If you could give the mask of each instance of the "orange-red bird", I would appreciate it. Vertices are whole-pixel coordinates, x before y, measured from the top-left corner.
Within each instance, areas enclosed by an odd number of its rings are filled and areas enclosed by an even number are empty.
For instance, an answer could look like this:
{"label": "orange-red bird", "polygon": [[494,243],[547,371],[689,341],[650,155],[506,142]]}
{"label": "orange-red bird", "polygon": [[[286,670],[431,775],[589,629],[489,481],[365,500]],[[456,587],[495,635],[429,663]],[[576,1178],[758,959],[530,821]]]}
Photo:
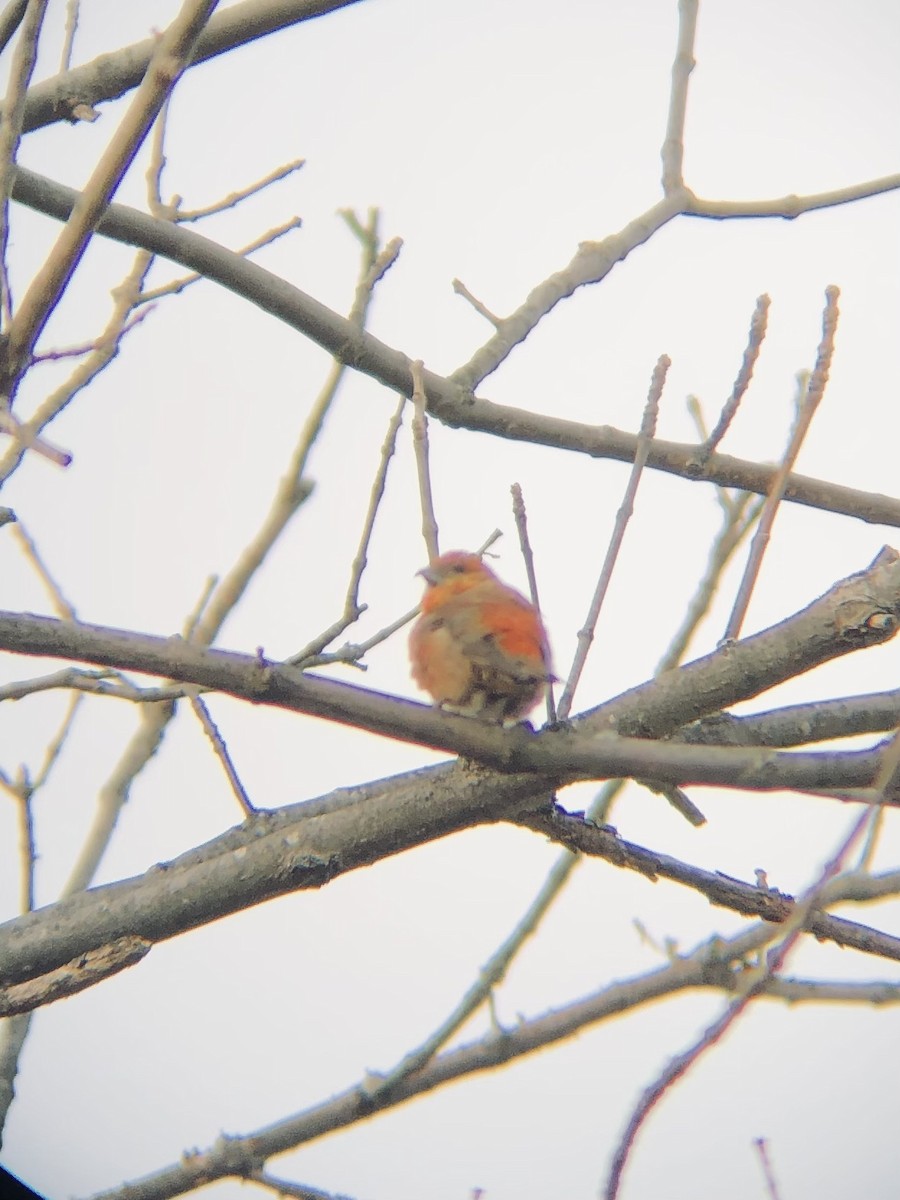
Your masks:
{"label": "orange-red bird", "polygon": [[500,723],[520,719],[538,703],[548,682],[553,680],[547,635],[538,611],[524,596],[501,581],[476,554],[454,551],[445,553],[420,572],[427,584],[421,613],[410,634],[409,645],[413,679],[439,705],[451,711]]}

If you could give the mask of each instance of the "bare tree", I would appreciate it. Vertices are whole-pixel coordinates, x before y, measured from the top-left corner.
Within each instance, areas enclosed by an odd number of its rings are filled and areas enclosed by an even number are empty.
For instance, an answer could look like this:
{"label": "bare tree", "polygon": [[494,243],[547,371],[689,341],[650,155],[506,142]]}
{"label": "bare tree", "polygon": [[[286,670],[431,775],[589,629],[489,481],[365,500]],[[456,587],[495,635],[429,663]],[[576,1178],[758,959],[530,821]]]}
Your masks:
{"label": "bare tree", "polygon": [[[749,330],[733,330],[733,386],[721,405],[672,401],[673,358],[658,354],[624,432],[543,394],[520,406],[485,398],[485,380],[539,349],[552,312],[678,224],[792,220],[789,237],[821,210],[839,210],[849,230],[900,188],[898,173],[803,195],[720,201],[698,195],[685,172],[685,131],[698,28],[698,0],[680,0],[662,145],[662,196],[612,234],[581,243],[501,317],[474,281],[453,280],[454,293],[489,334],[455,370],[439,370],[369,330],[373,304],[405,263],[400,238],[384,238],[380,211],[342,210],[339,225],[359,259],[345,311],[291,282],[299,219],[287,214],[233,251],[217,225],[279,199],[304,164],[296,157],[196,208],[167,191],[167,156],[185,154],[179,118],[203,113],[205,71],[218,71],[267,120],[268,94],[253,71],[277,71],[279,40],[339,20],[347,38],[363,36],[377,6],[303,0],[183,1],[162,31],[72,68],[87,10],[32,0],[0,13],[7,81],[0,138],[1,451],[0,567],[17,607],[0,613],[2,650],[0,781],[18,837],[4,851],[18,911],[0,929],[0,1122],[29,1080],[23,1049],[40,1041],[33,1014],[81,992],[80,1013],[109,995],[115,1012],[162,961],[149,1011],[192,1013],[204,967],[164,956],[208,927],[234,929],[222,989],[256,997],[220,1054],[251,1060],[266,1083],[257,1040],[272,991],[315,989],[344,952],[334,925],[333,956],[303,961],[271,905],[257,914],[267,956],[256,958],[237,926],[264,901],[308,892],[305,920],[360,871],[409,850],[427,875],[429,846],[450,835],[496,826],[532,860],[512,890],[532,897],[487,959],[473,947],[470,979],[423,1034],[403,1006],[421,984],[415,953],[397,944],[403,979],[377,956],[333,1020],[331,1056],[362,1008],[399,1010],[402,1053],[378,1043],[348,1088],[278,1110],[262,1103],[257,1127],[208,1138],[232,1110],[198,1114],[197,1147],[170,1146],[169,1165],[133,1169],[127,1186],[107,1168],[108,1197],[162,1199],[231,1177],[286,1196],[319,1197],[298,1154],[289,1180],[273,1159],[462,1080],[518,1061],[625,1015],[675,1011],[686,991],[706,994],[699,1034],[675,1023],[645,1087],[612,1099],[620,1129],[584,1151],[606,1197],[617,1195],[647,1118],[677,1083],[768,999],[860,1010],[883,1005],[878,1022],[894,1023],[900,939],[890,927],[900,885],[893,811],[900,802],[900,691],[851,682],[886,672],[900,614],[900,555],[857,539],[845,550],[844,530],[900,525],[900,499],[859,482],[851,463],[840,481],[795,472],[841,354],[841,279],[822,287],[815,344],[797,377],[776,463],[722,451],[738,425],[765,424],[757,393],[777,313],[768,294],[748,297]],[[515,527],[528,581],[554,635],[560,691],[542,729],[471,720],[384,690],[405,670],[404,628],[416,613],[415,568],[468,529],[469,549],[492,551],[498,523]],[[640,930],[642,968],[614,955],[598,969],[584,931],[574,940],[592,985],[566,980],[547,1011],[521,1015],[507,977],[545,945],[579,866],[610,943],[629,935],[635,883],[657,882],[674,929]],[[767,795],[811,822],[811,863],[795,853],[790,885],[766,868],[734,877],[749,823],[774,859],[791,845]],[[183,362],[201,348],[259,379],[258,391],[222,408],[180,385]],[[592,459],[631,464],[605,481],[596,510],[572,503],[531,456],[552,449],[572,478]],[[170,632],[178,589],[141,577],[140,555],[183,557],[197,575],[178,633]],[[745,1146],[757,1193],[778,1194],[779,1131],[747,1128]],[[226,122],[190,147],[215,180],[244,169]],[[793,572],[776,535],[789,510],[816,520],[801,536],[820,569]],[[80,174],[76,187],[23,164],[33,138],[49,163],[71,139]],[[623,642],[623,690],[611,698],[592,665],[603,639]],[[642,596],[613,598],[632,545],[641,545]],[[133,576],[152,617],[131,623],[114,581]],[[160,815],[148,845],[128,825],[135,791]],[[290,1027],[274,1025],[284,1074],[307,1071]],[[465,901],[467,880],[459,835],[448,843],[455,898]],[[363,872],[352,906],[377,908],[381,875]],[[481,460],[455,448],[452,468],[446,430],[478,434]],[[695,432],[682,441],[657,436],[670,406]],[[514,463],[511,510],[495,509],[496,477]],[[548,1142],[564,1143],[567,1115],[540,1110]],[[67,816],[61,800],[72,789],[92,801],[91,818]],[[86,279],[113,299],[105,317],[81,298]],[[691,853],[712,804],[724,833]],[[507,881],[504,853],[492,842],[488,874]],[[68,489],[83,470],[91,481],[74,512]],[[58,42],[62,63],[36,82],[37,68]],[[293,794],[273,782],[282,755],[293,773]],[[102,417],[92,425],[90,402],[112,378]],[[844,947],[845,970],[809,947]],[[264,454],[263,474],[247,489],[243,468]],[[145,1037],[165,1056],[167,1018]],[[250,590],[266,585],[265,602],[244,620]],[[106,455],[115,457],[116,487],[102,488]],[[382,689],[346,680],[370,666]],[[224,529],[240,549],[222,570]],[[214,798],[199,816],[186,812],[201,791]],[[769,621],[747,617],[763,590]],[[728,804],[740,805],[745,827],[721,818]],[[422,767],[421,747],[453,756]],[[43,505],[63,511],[52,539]],[[310,719],[347,727],[339,742]],[[265,615],[276,604],[291,611],[287,626]],[[417,1187],[435,1191],[426,1155]],[[688,948],[661,940],[693,928]],[[162,386],[141,386],[157,359]],[[397,884],[407,910],[426,904]],[[485,928],[508,922],[506,899]],[[370,1194],[392,1194],[374,1170]],[[555,614],[565,595],[577,624]],[[508,543],[502,573],[518,571]],[[880,905],[862,924],[858,904]]]}

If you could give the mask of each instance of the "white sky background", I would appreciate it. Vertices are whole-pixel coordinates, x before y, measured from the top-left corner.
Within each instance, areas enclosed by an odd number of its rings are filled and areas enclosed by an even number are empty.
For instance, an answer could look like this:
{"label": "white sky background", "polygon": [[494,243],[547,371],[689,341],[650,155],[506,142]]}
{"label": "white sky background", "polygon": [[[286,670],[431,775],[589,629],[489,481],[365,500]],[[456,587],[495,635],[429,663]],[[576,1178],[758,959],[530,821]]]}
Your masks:
{"label": "white sky background", "polygon": [[[506,314],[585,240],[610,235],[656,201],[676,27],[676,0],[623,3],[372,0],[207,63],[182,79],[173,102],[164,189],[196,208],[302,156],[301,173],[199,229],[236,248],[296,211],[304,228],[257,255],[261,263],[343,313],[351,302],[359,254],[336,209],[381,206],[383,235],[404,238],[403,255],[376,292],[369,330],[442,374],[461,366],[492,330],[449,286],[456,275],[493,311]],[[557,851],[523,832],[500,827],[466,833],[158,946],[140,966],[37,1015],[22,1062],[2,1162],[52,1198],[86,1194],[164,1166],[222,1132],[247,1133],[389,1067],[442,1021],[530,900]],[[787,440],[797,369],[813,366],[826,285],[843,289],[833,377],[797,466],[803,473],[897,494],[898,194],[787,221],[674,221],[597,285],[560,305],[477,393],[497,402],[636,431],[656,357],[673,357],[658,434],[691,441],[684,396],[696,392],[713,420],[739,367],[756,296],[771,294],[770,330],[752,389],[722,449],[746,459],[774,460]],[[166,635],[178,631],[209,574],[225,572],[262,518],[329,360],[296,333],[213,284],[203,283],[161,304],[127,340],[122,355],[48,432],[75,457],[67,472],[32,457],[3,489],[83,620]],[[900,1157],[894,1119],[898,1011],[762,1003],[663,1100],[639,1139],[622,1188],[627,1199],[765,1195],[752,1138],[766,1136],[784,1200],[893,1195]],[[490,1200],[593,1196],[641,1089],[722,1010],[721,997],[671,999],[502,1070],[465,1081],[269,1164],[276,1174],[367,1200],[459,1200],[481,1186]],[[700,196],[748,200],[831,189],[900,170],[900,11],[890,0],[705,2],[701,9],[686,132],[686,181]],[[512,480],[523,486],[558,673],[567,670],[627,475],[626,466],[431,425],[432,471],[443,547],[474,547],[500,525],[499,572],[524,585],[507,493]],[[309,467],[316,486],[217,644],[285,657],[337,617],[394,394],[350,374]],[[631,922],[683,947],[743,923],[684,890],[588,862],[498,994],[497,1015],[506,1024],[661,964]],[[720,517],[711,487],[647,474],[575,710],[644,681],[678,625]],[[692,830],[661,800],[631,787],[613,816],[623,837],[749,881],[760,867],[788,892],[811,882],[852,815],[825,799],[694,791],[710,823]],[[331,724],[213,697],[210,704],[254,803],[271,808],[412,767],[440,756]],[[184,710],[135,788],[97,882],[135,875],[236,823],[239,811],[193,717]],[[54,900],[137,714],[122,702],[87,699],[54,778],[36,802],[39,903]],[[779,621],[870,560],[898,532],[789,505],[782,510],[744,632]],[[407,418],[370,554],[361,638],[416,603],[423,549]],[[95,337],[133,252],[97,241],[42,342],[44,349]],[[86,179],[122,110],[106,104],[94,126],[56,126],[26,139],[20,161],[76,187]],[[79,63],[167,25],[178,4],[85,2],[74,49]],[[895,686],[897,642],[802,677],[754,706]],[[37,766],[66,704],[53,693],[0,707],[0,767]],[[796,974],[897,979],[896,965],[813,943],[791,959]],[[0,606],[49,612],[45,595],[5,529],[0,531]],[[17,297],[59,228],[52,221],[15,208],[10,260]],[[403,634],[371,653],[368,674],[331,673],[377,689],[412,696]],[[12,802],[0,801],[0,915],[16,914],[16,829]],[[56,73],[65,5],[53,3],[38,77]],[[34,370],[19,400],[26,414],[70,368]],[[691,654],[706,653],[723,632],[738,569]],[[4,658],[0,682],[37,674],[50,664]],[[143,155],[117,197],[144,206]],[[896,932],[900,906],[848,914]],[[899,817],[889,812],[879,862],[896,862]],[[247,1185],[227,1181],[205,1191],[213,1199],[248,1196]],[[594,787],[564,792],[566,807],[585,808]],[[183,273],[162,262],[155,282]]]}

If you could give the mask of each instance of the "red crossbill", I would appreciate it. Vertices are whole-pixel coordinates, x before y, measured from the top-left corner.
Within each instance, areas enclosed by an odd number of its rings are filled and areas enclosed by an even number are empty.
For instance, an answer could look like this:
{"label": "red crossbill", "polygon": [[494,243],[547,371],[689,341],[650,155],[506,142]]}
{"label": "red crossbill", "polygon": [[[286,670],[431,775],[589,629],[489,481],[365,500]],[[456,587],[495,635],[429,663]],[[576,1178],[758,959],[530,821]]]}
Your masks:
{"label": "red crossbill", "polygon": [[427,582],[421,613],[411,631],[409,645],[413,679],[439,705],[451,711],[500,723],[513,721],[527,714],[538,702],[553,677],[546,631],[536,608],[524,596],[501,581],[475,554],[453,550],[441,556],[420,572]]}

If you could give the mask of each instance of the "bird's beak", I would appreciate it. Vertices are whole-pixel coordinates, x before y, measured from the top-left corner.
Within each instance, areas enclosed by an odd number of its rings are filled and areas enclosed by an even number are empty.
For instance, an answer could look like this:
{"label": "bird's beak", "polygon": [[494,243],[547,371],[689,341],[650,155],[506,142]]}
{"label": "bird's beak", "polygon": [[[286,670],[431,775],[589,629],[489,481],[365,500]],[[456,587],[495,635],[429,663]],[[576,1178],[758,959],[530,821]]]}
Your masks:
{"label": "bird's beak", "polygon": [[429,585],[436,585],[438,582],[438,577],[432,565],[430,565],[418,571],[417,574],[423,577]]}

